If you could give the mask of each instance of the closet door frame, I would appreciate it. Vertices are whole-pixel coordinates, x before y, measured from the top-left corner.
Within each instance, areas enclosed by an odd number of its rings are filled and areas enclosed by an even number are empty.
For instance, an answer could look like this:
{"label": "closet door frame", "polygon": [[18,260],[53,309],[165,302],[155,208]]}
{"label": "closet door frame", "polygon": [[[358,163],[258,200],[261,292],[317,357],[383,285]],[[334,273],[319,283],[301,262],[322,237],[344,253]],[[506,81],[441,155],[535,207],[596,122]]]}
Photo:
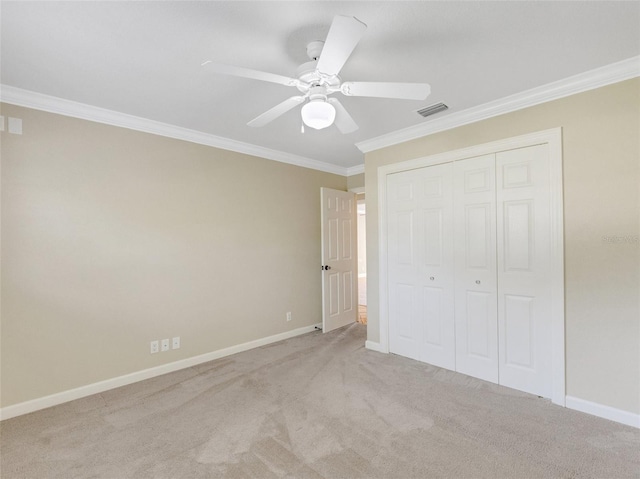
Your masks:
{"label": "closet door frame", "polygon": [[554,404],[565,406],[565,326],[564,303],[564,262],[563,209],[562,144],[562,128],[555,128],[475,146],[379,167],[377,191],[378,197],[379,278],[379,299],[380,303],[379,324],[379,344],[374,344],[367,340],[367,347],[389,354],[389,329],[387,247],[387,175],[413,169],[453,162],[514,149],[544,144],[548,144],[549,158],[550,211],[551,288],[552,368],[552,392],[551,399]]}

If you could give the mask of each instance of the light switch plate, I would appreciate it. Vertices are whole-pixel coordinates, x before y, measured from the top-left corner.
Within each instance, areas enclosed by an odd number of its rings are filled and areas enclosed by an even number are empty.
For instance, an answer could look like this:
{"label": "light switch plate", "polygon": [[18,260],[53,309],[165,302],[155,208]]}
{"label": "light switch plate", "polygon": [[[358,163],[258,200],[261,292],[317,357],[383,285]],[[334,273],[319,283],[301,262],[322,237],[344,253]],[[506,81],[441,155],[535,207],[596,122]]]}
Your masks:
{"label": "light switch plate", "polygon": [[21,135],[22,133],[22,119],[18,118],[9,117],[8,120],[8,129],[9,133]]}

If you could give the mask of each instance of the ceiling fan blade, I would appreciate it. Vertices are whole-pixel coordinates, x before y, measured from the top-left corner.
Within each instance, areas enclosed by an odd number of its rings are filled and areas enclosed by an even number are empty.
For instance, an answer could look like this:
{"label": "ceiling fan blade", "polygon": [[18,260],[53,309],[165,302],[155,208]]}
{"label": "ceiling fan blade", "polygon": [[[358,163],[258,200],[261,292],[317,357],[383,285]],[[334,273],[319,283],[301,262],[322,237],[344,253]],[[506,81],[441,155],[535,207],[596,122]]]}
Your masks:
{"label": "ceiling fan blade", "polygon": [[329,98],[327,101],[334,106],[336,111],[336,115],[334,123],[341,133],[346,134],[351,133],[355,131],[359,128],[353,119],[341,103],[335,98]]}
{"label": "ceiling fan blade", "polygon": [[431,90],[430,85],[425,83],[401,83],[379,82],[344,82],[341,87],[341,92],[348,96],[358,96],[403,99],[424,100],[430,94]]}
{"label": "ceiling fan blade", "polygon": [[256,127],[261,127],[274,120],[293,108],[301,104],[305,101],[305,97],[301,96],[295,96],[287,99],[249,122],[247,126]]}
{"label": "ceiling fan blade", "polygon": [[317,64],[317,69],[321,72],[327,75],[337,75],[352,52],[364,34],[367,27],[364,23],[358,20],[354,17],[340,16],[334,18]]}
{"label": "ceiling fan blade", "polygon": [[241,67],[222,64],[217,63],[207,60],[200,65],[213,72],[218,73],[235,76],[259,80],[290,86],[296,86],[300,83],[298,79],[296,79],[280,75]]}

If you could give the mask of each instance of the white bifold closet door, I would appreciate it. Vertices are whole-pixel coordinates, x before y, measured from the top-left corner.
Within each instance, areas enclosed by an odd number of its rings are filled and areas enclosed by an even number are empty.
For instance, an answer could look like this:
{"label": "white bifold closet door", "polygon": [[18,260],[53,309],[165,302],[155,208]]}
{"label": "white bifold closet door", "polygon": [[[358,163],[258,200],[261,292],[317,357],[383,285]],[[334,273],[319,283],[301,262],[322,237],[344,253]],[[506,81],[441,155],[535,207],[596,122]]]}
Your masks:
{"label": "white bifold closet door", "polygon": [[496,153],[497,204],[498,304],[499,383],[503,385],[549,398],[552,392],[551,347],[552,342],[551,307],[551,253],[549,155],[547,144]]}
{"label": "white bifold closet door", "polygon": [[538,145],[394,174],[387,176],[389,345],[392,352],[545,397],[551,397],[552,373],[551,369],[550,192],[548,146]]}
{"label": "white bifold closet door", "polygon": [[455,369],[455,345],[453,307],[453,249],[451,240],[452,234],[452,164],[445,164],[390,175],[388,180],[389,246],[388,252],[390,348],[391,352],[439,366],[451,369]]}
{"label": "white bifold closet door", "polygon": [[498,382],[497,266],[496,261],[496,225],[495,154],[455,162],[453,183],[454,195],[454,224],[453,241],[455,253],[455,305],[456,371],[489,381]]}

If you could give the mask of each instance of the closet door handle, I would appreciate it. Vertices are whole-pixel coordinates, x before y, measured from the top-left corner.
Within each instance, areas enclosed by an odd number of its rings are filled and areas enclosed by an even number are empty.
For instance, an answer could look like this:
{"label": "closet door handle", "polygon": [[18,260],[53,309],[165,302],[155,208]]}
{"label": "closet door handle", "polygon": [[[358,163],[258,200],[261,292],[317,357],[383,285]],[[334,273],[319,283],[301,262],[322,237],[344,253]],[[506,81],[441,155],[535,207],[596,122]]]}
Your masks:
{"label": "closet door handle", "polygon": [[481,285],[481,281],[480,280],[476,280],[475,283],[479,285],[480,283]]}
{"label": "closet door handle", "polygon": [[433,276],[431,276],[430,279],[432,281],[436,278]]}

